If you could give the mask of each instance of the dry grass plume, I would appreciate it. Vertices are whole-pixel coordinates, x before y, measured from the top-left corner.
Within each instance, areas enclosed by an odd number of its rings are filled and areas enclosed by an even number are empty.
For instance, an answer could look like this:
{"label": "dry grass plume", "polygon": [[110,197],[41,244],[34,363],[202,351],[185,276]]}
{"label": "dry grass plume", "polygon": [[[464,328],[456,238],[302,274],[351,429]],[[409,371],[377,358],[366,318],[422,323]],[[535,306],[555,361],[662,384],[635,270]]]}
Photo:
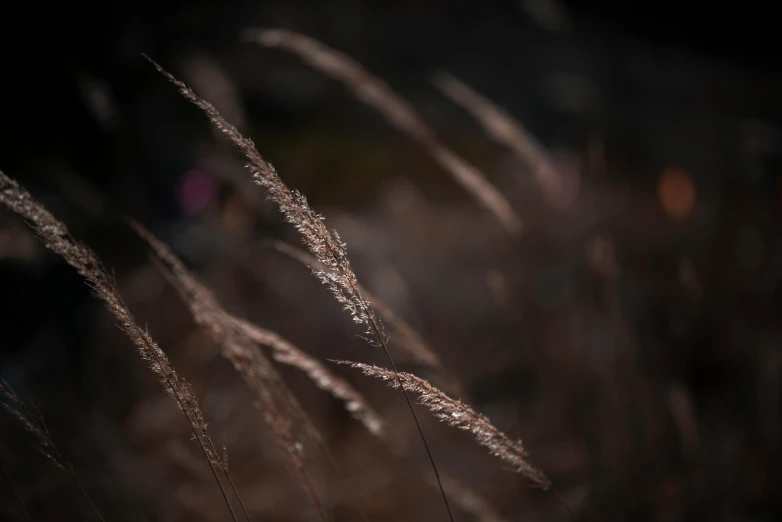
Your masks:
{"label": "dry grass plume", "polygon": [[[239,150],[245,158],[254,182],[266,188],[271,200],[276,203],[288,222],[294,226],[302,236],[304,244],[325,270],[313,270],[313,274],[330,289],[335,298],[352,317],[355,322],[364,326],[370,343],[382,349],[392,368],[396,368],[388,348],[388,342],[380,322],[370,304],[361,293],[357,278],[348,257],[346,245],[335,230],[329,230],[324,223],[324,218],[310,207],[304,195],[288,187],[281,179],[272,165],[264,160],[251,141],[243,136],[235,127],[224,119],[211,103],[198,97],[193,90],[150,59],[151,63],[176,86],[184,97],[205,112],[211,121]],[[406,391],[402,388],[403,395],[413,418],[440,488],[449,519],[453,522],[453,515],[445,492],[441,484],[439,473],[427,441]]]}
{"label": "dry grass plume", "polygon": [[508,233],[514,237],[519,235],[523,228],[521,219],[505,197],[486,177],[481,171],[441,143],[435,132],[415,110],[411,104],[394,91],[381,79],[375,76],[352,58],[306,35],[283,29],[251,29],[244,32],[245,39],[267,47],[280,48],[295,54],[313,68],[345,85],[360,100],[380,113],[390,124],[422,146],[427,153],[461,186],[495,217]]}
{"label": "dry grass plume", "polygon": [[236,521],[236,515],[217,471],[219,469],[228,477],[228,466],[219,453],[207,431],[207,425],[195,395],[189,383],[177,374],[166,355],[153,339],[147,330],[138,325],[118,290],[114,278],[105,268],[93,251],[73,238],[65,225],[59,221],[13,180],[0,171],[0,202],[27,221],[48,248],[59,255],[81,275],[114,318],[118,326],[131,340],[138,354],[155,374],[167,394],[173,399],[188,422],[212,472],[233,520]]}
{"label": "dry grass plume", "polygon": [[470,432],[479,444],[487,448],[491,453],[510,465],[514,471],[523,475],[536,485],[546,490],[552,485],[544,473],[527,461],[527,453],[520,441],[514,441],[498,429],[484,416],[478,413],[469,406],[448,396],[425,380],[408,373],[393,371],[376,366],[348,361],[333,361],[342,364],[349,365],[360,370],[366,375],[387,381],[389,386],[395,388],[400,387],[417,395],[421,404],[425,406],[440,420],[455,428]]}

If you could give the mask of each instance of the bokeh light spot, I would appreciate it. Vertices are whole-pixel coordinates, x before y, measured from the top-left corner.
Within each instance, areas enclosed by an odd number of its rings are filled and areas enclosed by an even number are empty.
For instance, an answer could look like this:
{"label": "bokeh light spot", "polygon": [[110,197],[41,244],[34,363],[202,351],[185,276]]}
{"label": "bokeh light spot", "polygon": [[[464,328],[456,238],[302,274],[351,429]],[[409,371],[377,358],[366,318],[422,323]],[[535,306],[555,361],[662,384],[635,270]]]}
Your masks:
{"label": "bokeh light spot", "polygon": [[189,169],[182,177],[178,189],[178,197],[180,205],[185,213],[190,214],[198,212],[206,207],[214,198],[217,192],[217,184],[212,175],[204,170],[197,168]]}
{"label": "bokeh light spot", "polygon": [[690,215],[694,207],[696,199],[696,193],[694,183],[689,173],[685,170],[678,167],[667,167],[661,174],[658,180],[658,195],[661,206],[667,215],[674,220],[684,220]]}

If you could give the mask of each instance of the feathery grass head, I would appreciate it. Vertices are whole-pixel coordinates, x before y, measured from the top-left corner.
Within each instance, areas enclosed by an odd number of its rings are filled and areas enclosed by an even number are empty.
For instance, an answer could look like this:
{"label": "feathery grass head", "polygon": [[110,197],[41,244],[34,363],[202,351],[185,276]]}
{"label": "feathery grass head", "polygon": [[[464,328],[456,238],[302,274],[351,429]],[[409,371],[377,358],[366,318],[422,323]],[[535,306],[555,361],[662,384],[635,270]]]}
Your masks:
{"label": "feathery grass head", "polygon": [[36,442],[33,447],[52,464],[63,471],[68,471],[71,467],[70,463],[61,455],[54,443],[41,413],[33,403],[27,404],[21,400],[11,386],[4,379],[0,378],[0,401],[5,409],[22,424],[25,429],[35,438]]}
{"label": "feathery grass head", "polygon": [[147,331],[138,324],[120,294],[113,276],[104,267],[92,250],[72,237],[66,226],[51,214],[17,183],[0,171],[0,202],[25,219],[38,234],[49,249],[56,253],[77,270],[114,318],[118,326],[130,339],[139,355],[156,375],[164,390],[175,402],[188,421],[213,473],[234,520],[235,516],[214,468],[226,470],[207,430],[206,422],[190,384],[177,374],[166,355]]}
{"label": "feathery grass head", "polygon": [[349,260],[346,247],[335,230],[329,230],[324,223],[324,218],[310,207],[305,196],[299,192],[288,187],[279,176],[274,167],[262,157],[255,147],[252,141],[246,138],[231,124],[224,119],[212,104],[198,97],[191,88],[150,59],[157,70],[176,86],[184,97],[205,112],[211,121],[243,155],[254,182],[262,186],[267,190],[269,198],[276,203],[288,222],[298,230],[306,247],[324,267],[324,270],[313,270],[314,275],[330,288],[335,297],[352,316],[357,323],[365,325],[369,331],[372,323],[378,324],[378,320],[368,303],[359,292],[357,279]]}
{"label": "feathery grass head", "polygon": [[224,310],[211,291],[192,275],[181,260],[163,243],[138,223],[130,221],[131,225],[140,237],[148,243],[156,255],[153,259],[188,307],[196,323],[203,328],[220,348],[223,356],[230,361],[255,396],[254,405],[261,413],[263,420],[269,428],[281,453],[310,496],[321,517],[325,521],[325,515],[320,497],[313,485],[306,468],[303,440],[306,434],[298,428],[298,423],[303,423],[311,435],[318,440],[322,438],[297,400],[266,356],[259,348],[255,339],[247,333],[247,326]]}
{"label": "feathery grass head", "polygon": [[[387,325],[401,338],[401,342],[397,343],[400,347],[409,353],[415,360],[428,366],[443,374],[447,373],[438,355],[409,324],[400,317],[387,305],[380,299],[359,283],[359,291],[384,320]],[[305,266],[318,271],[325,269],[314,256],[284,241],[273,240],[268,243],[278,252],[296,261]]]}
{"label": "feathery grass head", "polygon": [[[336,231],[327,229],[323,222],[324,218],[312,209],[302,194],[289,188],[281,179],[274,168],[262,158],[250,140],[243,137],[235,127],[226,121],[210,103],[200,98],[185,84],[173,76],[153,61],[156,68],[178,87],[182,95],[204,111],[211,120],[243,154],[254,181],[267,189],[270,198],[276,203],[288,222],[299,231],[307,248],[325,269],[313,270],[313,274],[326,285],[355,321],[365,327],[368,342],[382,349],[390,364],[394,366],[382,325],[366,298],[362,296],[358,282],[347,254],[347,249]],[[439,484],[439,474],[427,442],[409,398],[403,388],[403,394],[420,434]],[[453,517],[445,492],[440,484],[440,490],[451,521]]]}
{"label": "feathery grass head", "polygon": [[506,111],[455,77],[445,72],[439,72],[432,76],[432,84],[456,104],[462,107],[476,119],[484,130],[488,137],[508,148],[517,158],[527,165],[546,199],[556,207],[561,207],[570,201],[566,190],[569,182],[557,168],[549,153],[527,129]]}
{"label": "feathery grass head", "polygon": [[469,406],[448,396],[425,380],[405,372],[397,372],[376,366],[348,361],[332,361],[341,364],[345,364],[361,370],[363,374],[385,380],[392,389],[400,387],[417,395],[420,403],[434,413],[435,417],[451,426],[471,433],[480,445],[485,447],[494,455],[511,465],[512,469],[526,477],[539,487],[547,489],[551,483],[544,473],[527,462],[527,454],[521,442],[513,440],[494,426],[485,416],[478,413]]}
{"label": "feathery grass head", "polygon": [[519,236],[523,229],[522,221],[508,201],[480,170],[443,145],[438,139],[435,132],[414,109],[412,105],[397,93],[386,83],[350,57],[306,35],[284,29],[265,29],[258,28],[245,30],[244,39],[267,47],[284,49],[296,55],[317,71],[342,83],[360,100],[380,113],[390,124],[422,146],[439,165],[492,215],[512,237]]}
{"label": "feathery grass head", "polygon": [[[24,428],[37,440],[33,447],[58,469],[69,474],[71,478],[100,521],[105,522],[100,511],[80,482],[73,465],[64,457],[55,444],[42,414],[35,404],[31,402],[27,403],[21,400],[13,389],[4,379],[0,378],[0,404],[21,423]],[[21,499],[17,493],[17,499],[27,519],[31,519]],[[12,485],[16,495],[16,490]]]}
{"label": "feathery grass head", "polygon": [[[229,345],[235,350],[249,341],[272,349],[274,360],[296,368],[304,372],[316,386],[343,402],[346,409],[374,435],[382,438],[386,436],[385,423],[382,418],[359,392],[345,380],[336,375],[320,362],[278,334],[232,315],[221,306],[210,290],[203,285],[185,266],[168,247],[138,223],[131,222],[131,226],[152,248],[157,256],[170,270],[163,269],[164,274],[168,275],[193,314],[198,323],[215,332],[228,332],[239,329],[234,335],[245,337],[242,343],[233,342]],[[219,340],[225,333],[218,335]]]}
{"label": "feathery grass head", "polygon": [[291,343],[275,332],[234,317],[229,317],[247,336],[260,345],[270,347],[273,351],[273,359],[281,363],[297,368],[306,374],[317,387],[327,392],[344,403],[345,409],[372,434],[381,438],[387,438],[385,421],[371,406],[365,398],[355,388],[342,378],[336,375],[317,360]]}

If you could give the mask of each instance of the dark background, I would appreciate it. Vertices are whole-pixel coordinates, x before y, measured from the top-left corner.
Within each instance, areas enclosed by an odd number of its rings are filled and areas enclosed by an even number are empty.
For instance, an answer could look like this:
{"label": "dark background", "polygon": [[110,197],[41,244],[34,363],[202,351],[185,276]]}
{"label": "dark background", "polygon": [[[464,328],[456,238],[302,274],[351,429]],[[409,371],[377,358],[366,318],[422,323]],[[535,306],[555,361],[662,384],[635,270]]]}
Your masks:
{"label": "dark background", "polygon": [[[262,238],[298,240],[259,191],[245,183],[238,159],[199,115],[140,55],[144,52],[189,83],[248,134],[289,184],[300,189],[347,241],[360,278],[413,323],[466,385],[469,401],[501,428],[524,440],[536,464],[549,473],[578,520],[776,520],[782,513],[779,485],[782,242],[779,234],[782,191],[782,78],[773,10],[762,3],[721,4],[561,2],[553,23],[531,15],[533,2],[114,2],[90,6],[5,3],[0,18],[0,169],[20,181],[115,270],[126,300],[199,393],[215,434],[228,429],[236,474],[258,520],[302,520],[314,516],[270,445],[242,387],[154,268],[123,218],[132,215],[169,243],[233,311],[281,333],[320,359],[348,358],[381,364],[384,359],[364,346],[338,307],[305,270],[263,247]],[[0,373],[23,396],[38,400],[54,434],[109,520],[217,520],[224,515],[178,415],[75,273],[39,246],[20,220],[3,211],[0,222]],[[286,53],[239,41],[242,29],[261,26],[298,30],[351,55],[410,100],[449,146],[483,169],[529,224],[527,234],[511,244],[477,205],[419,148],[344,90]],[[419,478],[428,472],[422,456],[401,464],[299,375],[282,370],[326,433],[340,463],[359,487],[361,507],[375,520],[433,520],[442,517],[438,494]],[[510,112],[580,177],[577,203],[563,210],[552,209],[507,150],[485,137],[473,120],[430,86],[429,75],[440,68],[449,71]],[[531,490],[463,435],[431,421],[425,426],[442,467],[485,497],[508,520],[569,520],[554,494]],[[28,438],[3,414],[1,455],[35,520],[87,520],[91,516],[67,480],[30,449]],[[660,190],[661,173],[679,168],[695,188],[695,202],[682,218],[666,213]],[[361,376],[339,369],[409,436],[413,429],[398,396]],[[322,472],[336,520],[355,520],[358,512]],[[182,188],[194,171],[205,179],[207,200],[193,208]],[[22,520],[6,483],[0,489],[3,520]]]}

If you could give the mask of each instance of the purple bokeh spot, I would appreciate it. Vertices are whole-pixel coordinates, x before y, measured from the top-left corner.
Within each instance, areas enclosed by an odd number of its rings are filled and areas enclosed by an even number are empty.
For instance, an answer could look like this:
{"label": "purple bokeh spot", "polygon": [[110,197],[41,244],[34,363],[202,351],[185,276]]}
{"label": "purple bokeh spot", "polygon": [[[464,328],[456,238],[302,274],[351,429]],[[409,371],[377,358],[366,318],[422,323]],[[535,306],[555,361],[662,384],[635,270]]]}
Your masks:
{"label": "purple bokeh spot", "polygon": [[217,193],[217,183],[213,176],[206,170],[197,167],[191,169],[184,173],[180,180],[178,188],[178,197],[180,206],[185,213],[192,214],[204,209],[215,197]]}

